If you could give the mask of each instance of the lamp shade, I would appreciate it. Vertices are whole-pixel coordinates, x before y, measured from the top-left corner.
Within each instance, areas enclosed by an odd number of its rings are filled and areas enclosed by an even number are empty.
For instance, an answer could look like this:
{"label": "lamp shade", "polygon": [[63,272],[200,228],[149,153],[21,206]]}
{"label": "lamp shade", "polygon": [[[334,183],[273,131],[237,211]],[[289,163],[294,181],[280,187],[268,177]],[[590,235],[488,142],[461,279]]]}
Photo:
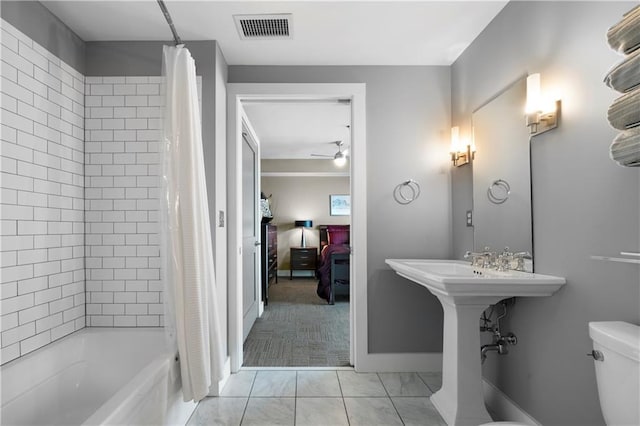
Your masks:
{"label": "lamp shade", "polygon": [[294,222],[296,227],[302,227],[301,232],[301,242],[300,247],[306,247],[306,243],[305,239],[304,230],[305,227],[312,227],[313,225],[311,220],[297,220]]}

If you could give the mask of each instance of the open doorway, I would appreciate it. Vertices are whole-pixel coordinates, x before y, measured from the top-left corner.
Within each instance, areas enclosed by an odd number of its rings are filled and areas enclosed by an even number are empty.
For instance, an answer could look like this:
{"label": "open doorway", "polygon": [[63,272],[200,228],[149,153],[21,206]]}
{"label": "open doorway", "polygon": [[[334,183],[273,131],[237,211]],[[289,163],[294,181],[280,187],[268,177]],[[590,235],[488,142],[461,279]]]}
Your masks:
{"label": "open doorway", "polygon": [[[345,123],[349,128],[351,138],[348,189],[348,193],[335,195],[349,195],[351,199],[350,232],[350,245],[351,249],[349,273],[350,295],[348,306],[349,349],[348,354],[349,364],[357,366],[359,357],[366,353],[366,162],[364,128],[364,85],[360,84],[291,84],[229,84],[228,89],[228,163],[229,217],[230,267],[229,330],[231,367],[232,371],[238,371],[244,363],[242,305],[242,275],[240,242],[243,205],[241,196],[242,178],[241,147],[239,143],[241,135],[240,117],[246,116],[242,103],[263,102],[347,102],[349,106],[350,123]],[[306,238],[320,246],[321,242],[318,230],[299,229],[288,229],[289,238],[306,232]],[[320,308],[334,307],[316,296]],[[312,270],[309,283],[314,291],[317,284]],[[293,270],[296,279],[304,280],[303,271]],[[282,282],[292,277],[279,276],[278,281]],[[300,217],[301,223],[314,218]],[[326,209],[329,210],[330,199],[326,199]],[[297,217],[289,227],[295,226]]]}
{"label": "open doorway", "polygon": [[[243,344],[243,367],[347,367],[351,365],[350,354],[349,298],[350,294],[350,174],[349,155],[351,143],[351,104],[349,99],[242,101],[245,117],[260,143],[261,176],[259,182],[264,210],[261,214],[260,279],[261,298],[264,308],[260,317],[256,319]],[[244,327],[249,325],[245,312]],[[243,168],[243,176],[249,174]]]}

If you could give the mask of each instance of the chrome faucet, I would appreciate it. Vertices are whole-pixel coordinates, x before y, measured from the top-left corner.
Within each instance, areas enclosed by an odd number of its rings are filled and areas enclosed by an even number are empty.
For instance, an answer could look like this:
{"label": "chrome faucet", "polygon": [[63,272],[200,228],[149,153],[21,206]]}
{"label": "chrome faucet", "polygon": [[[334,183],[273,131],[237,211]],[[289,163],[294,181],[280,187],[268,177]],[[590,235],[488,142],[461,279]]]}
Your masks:
{"label": "chrome faucet", "polygon": [[491,251],[489,247],[485,247],[482,253],[467,251],[464,255],[464,259],[471,259],[471,266],[491,269],[495,269],[499,271],[515,270],[518,271],[525,271],[525,259],[532,259],[531,254],[527,251],[515,253],[509,252],[509,247],[505,247],[502,253]]}
{"label": "chrome faucet", "polygon": [[499,271],[506,271],[510,269],[511,269],[511,264],[513,257],[513,253],[510,252],[508,247],[505,247],[505,248],[502,253],[498,255],[498,258],[496,268]]}
{"label": "chrome faucet", "polygon": [[491,251],[489,247],[487,245],[484,249],[483,254],[483,262],[482,267],[487,268],[494,268],[496,264],[497,255],[496,252]]}

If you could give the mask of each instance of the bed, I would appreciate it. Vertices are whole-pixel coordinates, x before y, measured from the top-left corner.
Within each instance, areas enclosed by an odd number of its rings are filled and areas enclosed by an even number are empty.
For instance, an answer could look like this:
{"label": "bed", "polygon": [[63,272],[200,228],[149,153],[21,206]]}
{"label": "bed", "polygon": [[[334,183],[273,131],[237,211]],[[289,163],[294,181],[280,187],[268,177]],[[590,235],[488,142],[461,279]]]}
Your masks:
{"label": "bed", "polygon": [[319,279],[317,290],[317,295],[321,298],[326,300],[331,305],[335,304],[335,300],[336,296],[349,295],[350,291],[350,225],[319,225],[320,243],[320,258],[317,272]]}

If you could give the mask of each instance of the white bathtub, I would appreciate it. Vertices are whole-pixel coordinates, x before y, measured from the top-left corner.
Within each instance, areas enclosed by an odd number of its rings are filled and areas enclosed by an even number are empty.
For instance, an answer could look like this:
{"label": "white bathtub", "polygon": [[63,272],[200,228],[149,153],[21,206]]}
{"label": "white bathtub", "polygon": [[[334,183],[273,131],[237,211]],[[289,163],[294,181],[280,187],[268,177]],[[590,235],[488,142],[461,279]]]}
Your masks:
{"label": "white bathtub", "polygon": [[152,328],[120,329],[110,328],[86,328],[3,366],[0,371],[2,393],[1,398],[0,425],[74,425],[133,424],[138,425],[185,424],[197,404],[183,402],[180,387],[180,371],[176,355],[166,348],[163,329]]}

